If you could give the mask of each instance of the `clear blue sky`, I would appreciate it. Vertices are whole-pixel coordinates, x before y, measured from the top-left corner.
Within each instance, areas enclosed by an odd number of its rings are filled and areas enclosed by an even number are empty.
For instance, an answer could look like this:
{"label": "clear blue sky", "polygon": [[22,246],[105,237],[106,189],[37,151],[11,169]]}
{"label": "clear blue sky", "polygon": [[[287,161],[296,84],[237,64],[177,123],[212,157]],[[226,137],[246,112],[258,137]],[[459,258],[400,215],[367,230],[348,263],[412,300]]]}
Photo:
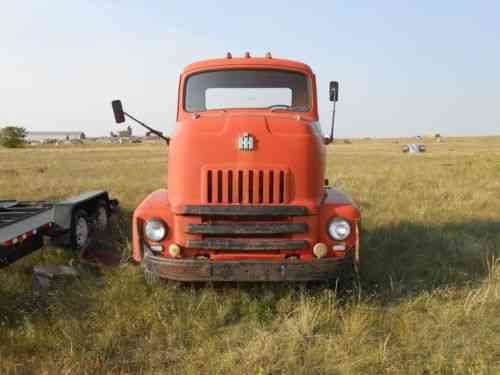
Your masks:
{"label": "clear blue sky", "polygon": [[122,97],[128,110],[153,126],[170,133],[175,124],[177,80],[180,70],[192,61],[223,56],[228,50],[239,56],[247,51],[259,56],[270,50],[274,56],[300,60],[310,65],[317,74],[320,97],[320,120],[326,130],[330,121],[330,104],[327,100],[328,81],[335,79],[341,81],[341,98],[338,106],[337,133],[338,137],[404,136],[435,132],[445,135],[500,134],[500,2],[496,1],[259,1],[111,1],[99,0],[77,1],[0,1],[0,125],[20,125],[32,130],[82,130],[91,135],[104,135],[117,128],[112,119],[110,100]]}

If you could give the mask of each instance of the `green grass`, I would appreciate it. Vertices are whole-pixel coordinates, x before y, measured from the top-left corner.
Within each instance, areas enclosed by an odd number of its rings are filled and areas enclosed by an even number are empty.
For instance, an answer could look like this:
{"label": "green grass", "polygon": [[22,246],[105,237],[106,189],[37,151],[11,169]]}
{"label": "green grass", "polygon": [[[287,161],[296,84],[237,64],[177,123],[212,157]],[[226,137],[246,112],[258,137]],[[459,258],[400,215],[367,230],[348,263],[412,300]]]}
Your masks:
{"label": "green grass", "polygon": [[428,144],[429,153],[422,155],[404,155],[400,153],[401,140],[366,140],[329,147],[328,177],[334,185],[355,197],[363,209],[362,279],[360,288],[351,293],[338,292],[324,285],[232,285],[196,287],[169,283],[151,289],[144,284],[140,267],[127,262],[129,250],[130,217],[134,208],[148,193],[165,183],[165,149],[159,145],[85,146],[0,150],[0,195],[5,198],[30,199],[58,199],[87,190],[105,188],[121,201],[122,211],[115,224],[115,237],[124,253],[124,261],[119,267],[98,272],[84,268],[78,280],[47,301],[39,301],[31,294],[31,272],[33,265],[41,262],[80,263],[74,255],[58,248],[46,248],[0,271],[0,374],[98,374],[102,373],[195,374],[500,374],[500,265],[495,260],[500,254],[500,138],[459,138]]}

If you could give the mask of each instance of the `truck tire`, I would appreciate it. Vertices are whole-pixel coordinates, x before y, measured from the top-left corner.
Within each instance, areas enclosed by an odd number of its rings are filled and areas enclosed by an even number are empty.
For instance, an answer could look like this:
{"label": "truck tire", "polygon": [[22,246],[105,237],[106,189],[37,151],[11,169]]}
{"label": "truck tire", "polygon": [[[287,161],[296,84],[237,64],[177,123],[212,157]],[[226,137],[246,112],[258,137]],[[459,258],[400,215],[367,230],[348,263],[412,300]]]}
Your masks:
{"label": "truck tire", "polygon": [[91,231],[88,216],[85,210],[79,209],[74,213],[72,222],[71,235],[71,243],[73,248],[79,252],[83,252],[87,248],[90,243],[91,237]]}
{"label": "truck tire", "polygon": [[104,200],[99,200],[96,206],[95,215],[96,230],[99,232],[105,232],[109,230],[110,211],[107,202]]}
{"label": "truck tire", "polygon": [[144,278],[146,283],[149,287],[153,287],[159,284],[160,282],[160,277],[155,273],[144,268]]}
{"label": "truck tire", "polygon": [[358,264],[353,261],[352,263],[350,262],[343,267],[340,271],[338,277],[334,280],[335,284],[334,287],[343,291],[352,291],[356,289],[360,285],[359,268]]}

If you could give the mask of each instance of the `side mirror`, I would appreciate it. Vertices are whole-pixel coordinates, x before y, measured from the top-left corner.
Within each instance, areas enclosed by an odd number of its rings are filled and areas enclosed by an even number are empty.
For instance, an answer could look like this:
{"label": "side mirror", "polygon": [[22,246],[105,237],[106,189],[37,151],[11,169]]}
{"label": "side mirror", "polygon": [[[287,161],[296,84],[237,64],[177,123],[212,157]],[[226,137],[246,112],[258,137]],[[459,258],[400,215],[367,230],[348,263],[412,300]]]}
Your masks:
{"label": "side mirror", "polygon": [[332,102],[337,102],[338,100],[339,89],[339,85],[338,81],[331,81],[329,86],[330,100]]}
{"label": "side mirror", "polygon": [[125,118],[123,109],[122,104],[120,100],[114,100],[113,102],[112,100],[112,105],[114,116],[116,123],[121,123],[125,122]]}
{"label": "side mirror", "polygon": [[112,107],[114,114],[114,116],[116,123],[121,123],[125,122],[125,116],[147,129],[150,132],[157,135],[157,136],[166,141],[167,145],[171,142],[169,137],[165,137],[162,132],[159,131],[152,128],[135,118],[131,115],[123,111],[122,104],[120,100],[113,100],[112,103]]}

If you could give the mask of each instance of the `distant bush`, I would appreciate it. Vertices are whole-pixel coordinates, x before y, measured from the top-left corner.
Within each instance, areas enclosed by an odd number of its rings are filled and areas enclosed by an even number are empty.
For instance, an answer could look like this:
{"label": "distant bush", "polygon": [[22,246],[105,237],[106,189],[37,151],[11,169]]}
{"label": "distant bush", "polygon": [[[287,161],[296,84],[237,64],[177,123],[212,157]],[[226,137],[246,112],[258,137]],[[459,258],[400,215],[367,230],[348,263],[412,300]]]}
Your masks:
{"label": "distant bush", "polygon": [[25,138],[27,134],[26,130],[21,127],[8,126],[0,129],[0,145],[9,148],[16,148],[23,147]]}

